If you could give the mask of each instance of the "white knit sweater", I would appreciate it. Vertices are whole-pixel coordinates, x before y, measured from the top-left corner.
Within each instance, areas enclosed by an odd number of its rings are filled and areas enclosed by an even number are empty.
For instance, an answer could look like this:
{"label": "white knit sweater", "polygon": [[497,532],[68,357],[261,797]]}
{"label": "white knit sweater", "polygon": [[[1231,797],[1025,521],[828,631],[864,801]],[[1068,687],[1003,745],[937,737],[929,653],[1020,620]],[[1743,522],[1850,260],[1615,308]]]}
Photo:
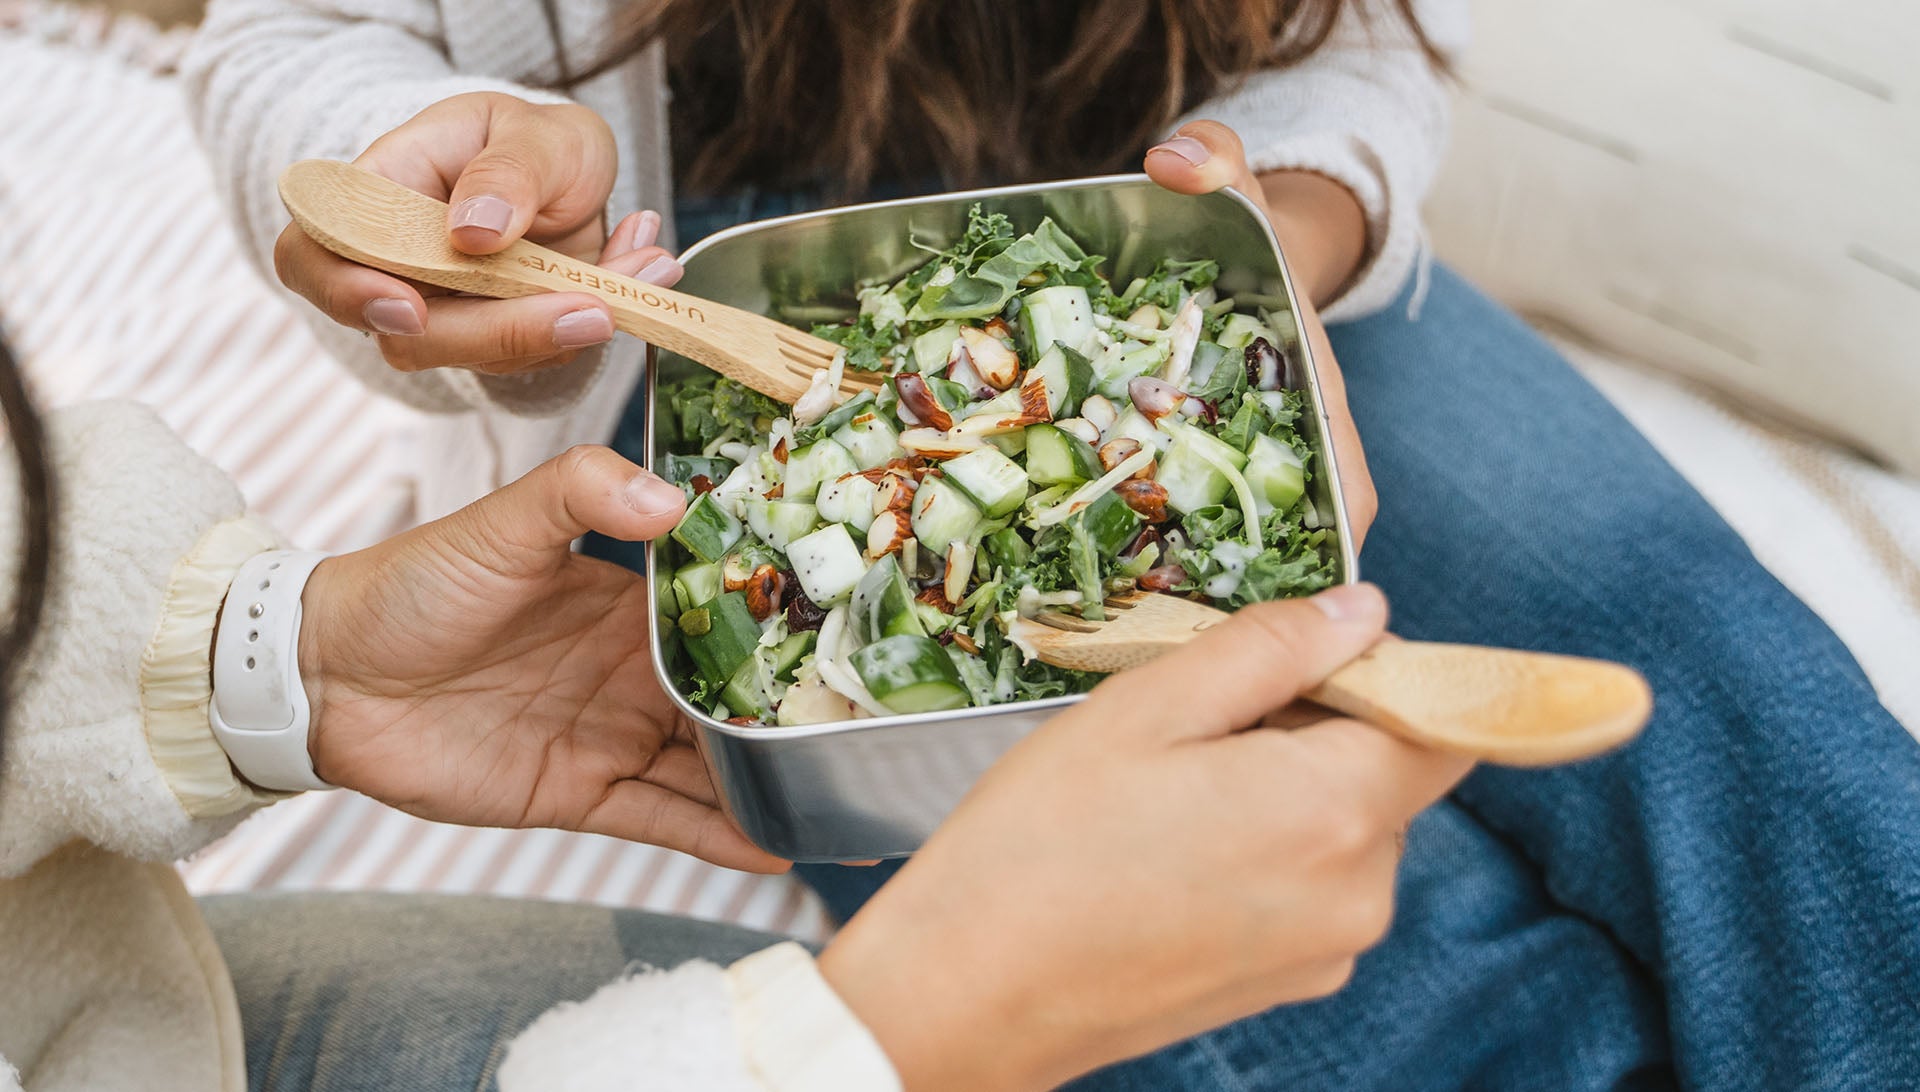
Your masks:
{"label": "white knit sweater", "polygon": [[[270,278],[272,244],[287,221],[274,186],[283,167],[303,157],[349,158],[426,106],[458,93],[490,89],[548,102],[557,96],[527,87],[553,80],[559,48],[577,65],[606,49],[606,27],[620,0],[554,0],[559,42],[539,0],[214,0],[186,67],[200,131],[251,255]],[[1418,208],[1436,172],[1448,128],[1445,89],[1387,0],[1354,0],[1323,48],[1292,69],[1259,73],[1194,113],[1224,120],[1242,133],[1254,170],[1298,169],[1323,173],[1349,186],[1365,208],[1371,229],[1366,265],[1343,297],[1322,311],[1330,322],[1378,311],[1393,300],[1424,251]],[[640,346],[623,336],[607,352],[585,354],[570,367],[525,378],[487,378],[452,369],[403,376],[385,366],[370,342],[303,307],[327,346],[367,382],[433,412],[473,410],[450,441],[445,481],[431,483],[423,505],[430,515],[504,483],[572,442],[607,438],[638,377]],[[620,174],[608,205],[611,218],[642,208],[672,209],[663,64],[656,50],[577,88],[577,99],[606,118],[620,143]],[[1423,27],[1442,51],[1460,50],[1467,36],[1467,0],[1414,0]]]}
{"label": "white knit sweater", "polygon": [[[275,795],[240,782],[209,728],[209,656],[214,616],[244,560],[279,543],[272,531],[245,512],[234,485],[175,438],[151,412],[130,403],[90,403],[57,412],[47,422],[61,504],[53,582],[40,635],[16,677],[0,784],[0,1092],[15,1085],[15,1068],[31,1092],[140,1088],[152,1092],[245,1091],[240,1014],[219,950],[170,862],[205,845]],[[783,943],[725,969],[698,960],[669,971],[629,975],[588,1000],[551,1010],[514,1041],[499,1074],[505,1092],[622,1092],[639,1087],[710,1092],[892,1092],[899,1084],[879,1047],[818,974],[803,948]],[[0,556],[15,556],[20,538],[17,480],[10,463],[0,460]]]}

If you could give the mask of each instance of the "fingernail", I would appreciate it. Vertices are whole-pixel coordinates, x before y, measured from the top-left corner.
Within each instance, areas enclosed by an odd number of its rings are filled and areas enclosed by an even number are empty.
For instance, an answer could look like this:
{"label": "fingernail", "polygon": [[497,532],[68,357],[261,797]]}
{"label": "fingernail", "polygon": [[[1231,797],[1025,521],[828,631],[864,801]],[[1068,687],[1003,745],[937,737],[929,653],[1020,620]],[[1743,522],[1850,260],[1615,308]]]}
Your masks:
{"label": "fingernail", "polygon": [[1211,153],[1205,144],[1194,138],[1179,135],[1149,149],[1149,156],[1155,152],[1171,152],[1195,166],[1204,165],[1211,157]]}
{"label": "fingernail", "polygon": [[1366,583],[1359,583],[1336,587],[1312,597],[1309,601],[1331,620],[1337,623],[1377,619],[1384,609],[1384,597],[1376,586]]}
{"label": "fingernail", "polygon": [[680,262],[671,257],[661,256],[641,269],[636,275],[636,279],[658,285],[666,285],[676,280],[684,272]]}
{"label": "fingernail", "polygon": [[582,348],[607,342],[613,337],[614,329],[610,316],[606,312],[589,307],[564,314],[555,321],[553,337],[555,346],[562,349]]}
{"label": "fingernail", "polygon": [[496,196],[482,195],[469,198],[459,204],[452,213],[451,228],[474,228],[497,234],[504,234],[510,226],[513,216],[513,207],[509,202]]}
{"label": "fingernail", "polygon": [[642,468],[630,480],[625,489],[625,499],[632,508],[645,516],[658,516],[678,512],[684,505],[684,495],[679,487]]}
{"label": "fingernail", "polygon": [[632,250],[637,250],[654,244],[657,240],[662,223],[660,215],[652,210],[645,210],[639,214],[640,220],[633,237]]}
{"label": "fingernail", "polygon": [[363,310],[363,318],[368,327],[383,335],[416,336],[424,334],[424,326],[421,318],[409,302],[402,298],[376,298],[366,304]]}

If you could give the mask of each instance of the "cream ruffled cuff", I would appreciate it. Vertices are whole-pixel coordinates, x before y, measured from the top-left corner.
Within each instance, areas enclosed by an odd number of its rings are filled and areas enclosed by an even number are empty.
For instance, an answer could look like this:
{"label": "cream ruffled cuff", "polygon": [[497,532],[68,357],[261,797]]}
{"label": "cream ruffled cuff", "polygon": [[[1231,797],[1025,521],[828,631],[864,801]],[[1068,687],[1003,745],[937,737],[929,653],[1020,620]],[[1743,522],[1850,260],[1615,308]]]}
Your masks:
{"label": "cream ruffled cuff", "polygon": [[148,746],[160,772],[187,813],[194,818],[217,818],[292,795],[260,789],[240,779],[213,734],[210,721],[212,640],[218,614],[236,572],[248,558],[283,545],[277,534],[260,519],[244,517],[214,525],[173,569],[163,604],[159,625],[142,658],[140,683]]}
{"label": "cream ruffled cuff", "polygon": [[733,1000],[736,1028],[746,1062],[757,1080],[771,1092],[899,1092],[901,1085],[893,1067],[873,1036],[821,976],[811,955],[801,945],[789,941],[748,956],[730,966],[725,975]]}

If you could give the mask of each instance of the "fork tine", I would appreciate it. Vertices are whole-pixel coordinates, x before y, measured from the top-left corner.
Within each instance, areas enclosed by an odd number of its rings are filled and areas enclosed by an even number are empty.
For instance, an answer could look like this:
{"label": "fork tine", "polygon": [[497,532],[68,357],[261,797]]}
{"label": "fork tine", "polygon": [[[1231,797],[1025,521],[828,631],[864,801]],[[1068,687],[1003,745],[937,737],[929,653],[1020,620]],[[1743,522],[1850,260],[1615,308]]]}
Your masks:
{"label": "fork tine", "polygon": [[1077,633],[1095,633],[1101,628],[1099,624],[1088,621],[1077,616],[1051,610],[1037,613],[1033,618],[1034,621],[1058,630]]}

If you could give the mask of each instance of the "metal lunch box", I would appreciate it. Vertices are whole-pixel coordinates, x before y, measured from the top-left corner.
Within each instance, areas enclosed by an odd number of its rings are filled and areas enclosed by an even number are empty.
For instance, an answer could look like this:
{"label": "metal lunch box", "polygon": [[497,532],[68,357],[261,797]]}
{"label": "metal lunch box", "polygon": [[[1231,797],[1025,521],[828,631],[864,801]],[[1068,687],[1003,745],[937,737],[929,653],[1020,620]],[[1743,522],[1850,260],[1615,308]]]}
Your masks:
{"label": "metal lunch box", "polygon": [[[681,291],[769,315],[777,299],[789,319],[851,312],[856,285],[897,278],[926,259],[909,239],[940,249],[963,233],[970,205],[1005,213],[1024,231],[1049,215],[1090,252],[1108,255],[1107,273],[1121,285],[1163,258],[1214,258],[1221,266],[1220,294],[1257,293],[1285,302],[1270,309],[1298,314],[1297,298],[1279,246],[1265,219],[1248,199],[1230,190],[1202,196],[1177,195],[1136,174],[879,202],[747,223],[709,236],[684,252]],[[651,657],[669,695],[690,722],[725,809],[751,839],[772,853],[801,862],[904,856],[919,847],[985,769],[1023,735],[1082,696],[801,727],[744,727],[720,722],[684,700],[667,666],[657,627]],[[1319,458],[1310,497],[1338,536],[1343,582],[1358,578],[1320,383],[1309,346],[1301,339],[1289,349],[1313,408],[1304,429]],[[685,358],[650,350],[647,374],[649,465],[661,459],[654,422],[659,386],[702,366]],[[656,546],[647,549],[649,591],[661,570]]]}

